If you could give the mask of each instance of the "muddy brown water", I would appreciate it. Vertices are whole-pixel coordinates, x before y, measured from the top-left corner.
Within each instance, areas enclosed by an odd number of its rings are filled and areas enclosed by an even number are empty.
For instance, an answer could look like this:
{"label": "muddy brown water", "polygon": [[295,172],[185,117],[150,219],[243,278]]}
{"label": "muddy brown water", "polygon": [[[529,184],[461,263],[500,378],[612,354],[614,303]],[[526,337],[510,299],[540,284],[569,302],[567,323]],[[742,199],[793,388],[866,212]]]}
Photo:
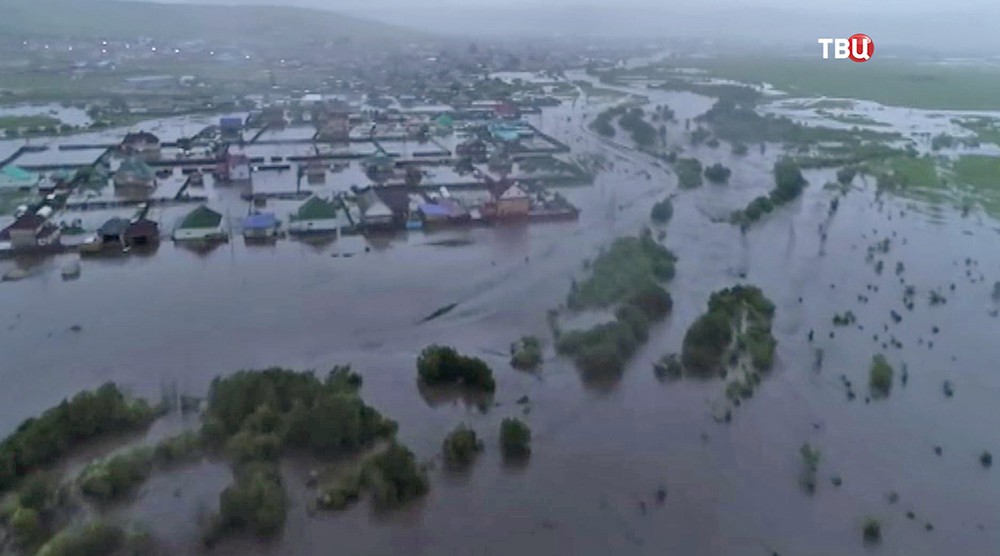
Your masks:
{"label": "muddy brown water", "polygon": [[[825,243],[819,232],[833,194],[821,188],[833,172],[811,171],[803,198],[779,210],[743,236],[731,225],[711,223],[769,188],[776,147],[736,160],[726,147],[688,149],[707,164],[720,160],[735,170],[730,184],[679,193],[665,243],[680,256],[671,290],[676,306],[614,384],[590,385],[552,351],[544,312],[563,300],[571,279],[598,248],[647,224],[650,205],[675,188],[660,164],[582,131],[582,115],[601,108],[579,103],[547,111],[536,122],[579,152],[602,152],[615,164],[590,187],[563,190],[583,211],[579,222],[410,234],[376,242],[367,254],[361,237],[315,246],[285,240],[272,247],[244,247],[241,240],[199,254],[166,242],[152,257],[85,262],[79,280],[62,282],[59,259],[41,262],[38,277],[0,285],[0,375],[6,386],[0,417],[4,430],[75,392],[113,379],[141,395],[157,397],[164,383],[200,395],[216,374],[271,365],[321,369],[349,362],[363,375],[365,400],[400,423],[400,438],[423,459],[434,458],[447,431],[463,421],[484,435],[487,449],[467,475],[432,471],[432,492],[420,503],[380,516],[361,503],[347,512],[309,517],[302,469],[286,465],[291,508],[284,534],[273,543],[237,538],[215,548],[217,554],[585,554],[865,554],[860,525],[870,515],[883,523],[882,554],[993,554],[1000,550],[1000,473],[979,467],[981,450],[1000,451],[997,412],[1000,320],[990,316],[992,281],[1000,279],[997,222],[975,212],[966,219],[950,208],[936,210],[889,196],[877,201],[872,187],[859,179],[829,223]],[[651,362],[678,348],[687,326],[703,311],[710,292],[741,281],[741,274],[776,303],[777,364],[751,400],[735,411],[731,425],[712,420],[711,405],[722,397],[722,381],[656,381]],[[210,509],[229,476],[226,468],[207,463],[157,476],[145,486],[131,510],[119,514],[148,527],[179,553],[197,552],[196,517]],[[416,390],[414,361],[421,348],[436,341],[485,358],[497,372],[496,405],[485,413],[460,402],[430,405]],[[533,429],[533,455],[524,469],[504,468],[497,444],[499,421],[512,414],[524,418]],[[530,332],[549,340],[543,369],[535,375],[512,370],[505,355],[510,342]],[[884,352],[898,373],[889,399],[865,404],[868,362],[876,352]],[[680,93],[644,91],[679,114],[667,134],[679,141],[684,119],[709,107],[711,100]],[[818,492],[810,497],[798,486],[799,446],[807,440],[822,451]],[[883,237],[893,237],[881,276],[865,260],[867,247]],[[913,311],[905,310],[895,261],[905,262],[904,280],[917,289]],[[831,318],[849,308],[863,327],[833,328]],[[949,302],[930,307],[927,292],[940,287]],[[883,349],[872,335],[896,337],[904,347]],[[452,302],[459,305],[439,318],[421,324],[423,317]],[[859,398],[847,401],[840,375],[852,380]],[[945,399],[940,386],[946,378],[955,386],[955,398]],[[823,369],[813,369],[815,347],[825,349]],[[904,361],[910,377],[904,388],[897,377]],[[654,493],[663,485],[669,494],[661,506]],[[530,414],[514,401],[528,394]],[[967,277],[966,257],[978,262]]]}

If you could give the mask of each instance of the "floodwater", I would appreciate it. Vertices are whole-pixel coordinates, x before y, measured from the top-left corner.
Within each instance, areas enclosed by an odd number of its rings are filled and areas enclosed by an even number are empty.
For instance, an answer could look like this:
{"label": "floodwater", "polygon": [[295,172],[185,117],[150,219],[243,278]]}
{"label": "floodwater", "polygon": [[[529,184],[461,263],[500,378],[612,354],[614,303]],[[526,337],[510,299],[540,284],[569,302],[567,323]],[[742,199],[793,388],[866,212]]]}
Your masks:
{"label": "floodwater", "polygon": [[[214,549],[220,555],[406,554],[866,554],[860,527],[869,515],[882,521],[884,554],[994,554],[1000,546],[1000,476],[977,463],[981,450],[1000,451],[995,408],[1000,389],[992,284],[1000,275],[996,222],[975,211],[965,218],[948,207],[934,208],[876,194],[860,177],[829,218],[831,171],[807,172],[810,185],[801,199],[775,212],[747,233],[715,220],[771,188],[775,145],[738,160],[727,147],[687,149],[707,165],[720,160],[734,171],[729,185],[679,192],[665,243],[680,257],[671,290],[675,309],[614,384],[585,384],[570,363],[553,355],[544,312],[559,305],[582,266],[600,247],[647,224],[650,205],[675,189],[675,179],[658,163],[620,144],[587,134],[582,114],[601,110],[580,101],[547,111],[534,122],[581,153],[603,153],[609,164],[591,187],[562,190],[583,212],[578,222],[461,230],[370,239],[349,236],[321,246],[284,240],[273,247],[245,247],[240,239],[202,254],[165,242],[153,256],[85,262],[79,280],[62,282],[58,260],[43,262],[35,278],[0,285],[0,376],[11,393],[0,409],[3,430],[81,389],[112,379],[140,394],[157,397],[163,384],[176,384],[181,392],[201,394],[216,374],[271,365],[321,369],[349,362],[363,375],[365,400],[400,423],[400,438],[423,459],[435,459],[445,433],[464,420],[484,437],[487,449],[467,476],[432,471],[432,490],[423,501],[385,516],[362,504],[344,512],[308,516],[301,475],[288,476],[292,506],[282,539],[268,544],[237,538]],[[711,291],[740,282],[743,274],[777,304],[774,332],[778,342],[776,367],[726,425],[710,416],[724,389],[721,380],[657,382],[650,365],[664,353],[678,351],[685,329],[703,310]],[[430,406],[416,390],[414,361],[421,348],[436,341],[485,358],[496,369],[496,404],[484,413],[460,403]],[[156,522],[167,512],[195,519],[206,503],[184,493],[217,492],[229,478],[219,469],[194,467],[146,486],[132,514],[137,522]],[[504,468],[497,447],[499,421],[513,414],[527,420],[533,432],[531,461],[521,469]],[[506,363],[509,343],[524,334],[539,334],[549,342],[543,369],[535,375],[514,370]],[[644,90],[654,104],[668,103],[678,115],[667,136],[682,144],[683,121],[712,105],[704,96]],[[883,351],[898,373],[889,399],[864,402],[870,356]],[[822,452],[817,493],[808,496],[799,486],[799,448],[806,440]],[[867,247],[888,236],[892,240],[881,276],[866,259]],[[198,542],[189,528],[168,538],[180,554],[194,552]],[[831,317],[850,308],[863,328],[833,328]],[[904,308],[901,278],[917,289],[912,312]],[[456,303],[455,309],[430,322],[420,322],[437,308]],[[860,396],[848,401],[840,376],[850,378]],[[929,306],[929,291],[941,290],[948,303]],[[813,367],[815,347],[825,351],[823,368]],[[954,383],[954,398],[941,394],[945,379]],[[514,401],[528,394],[530,414]],[[654,495],[662,485],[668,494],[661,506]],[[904,362],[909,374],[905,387],[898,378]],[[892,335],[903,347],[880,347]],[[897,260],[906,263],[901,277],[894,274]]]}

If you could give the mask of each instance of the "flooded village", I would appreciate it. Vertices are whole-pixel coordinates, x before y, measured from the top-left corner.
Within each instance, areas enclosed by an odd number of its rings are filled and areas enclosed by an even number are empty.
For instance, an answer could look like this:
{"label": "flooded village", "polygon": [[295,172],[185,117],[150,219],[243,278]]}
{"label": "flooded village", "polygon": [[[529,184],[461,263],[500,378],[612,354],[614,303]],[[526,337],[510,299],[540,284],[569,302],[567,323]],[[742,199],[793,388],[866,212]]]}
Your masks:
{"label": "flooded village", "polygon": [[4,188],[22,195],[0,236],[3,255],[75,251],[85,256],[154,247],[161,239],[193,244],[196,250],[240,237],[247,242],[267,242],[297,236],[321,237],[449,227],[575,219],[578,210],[554,188],[586,184],[592,178],[570,158],[570,148],[522,119],[522,111],[539,114],[539,109],[506,101],[479,101],[464,107],[422,107],[409,100],[407,108],[376,108],[340,98],[311,94],[294,101],[294,108],[308,117],[308,123],[291,125],[285,105],[264,105],[246,114],[222,116],[216,123],[195,130],[193,122],[151,121],[161,135],[142,129],[127,132],[113,143],[85,143],[73,136],[48,144],[26,144],[7,157],[3,166],[10,179]]}
{"label": "flooded village", "polygon": [[[893,51],[877,86],[850,97],[799,58],[750,62],[712,41],[545,38],[529,41],[429,37],[317,10],[167,4],[140,8],[124,34],[0,40],[8,64],[0,75],[0,374],[8,388],[0,412],[0,554],[18,556],[373,554],[886,554],[994,554],[1000,545],[1000,477],[996,469],[997,332],[1000,328],[1000,104],[981,93],[1000,81],[938,59],[911,62]],[[190,9],[217,25],[197,39],[155,38],[155,22],[188,21]],[[927,95],[914,97],[913,75],[926,75]]]}

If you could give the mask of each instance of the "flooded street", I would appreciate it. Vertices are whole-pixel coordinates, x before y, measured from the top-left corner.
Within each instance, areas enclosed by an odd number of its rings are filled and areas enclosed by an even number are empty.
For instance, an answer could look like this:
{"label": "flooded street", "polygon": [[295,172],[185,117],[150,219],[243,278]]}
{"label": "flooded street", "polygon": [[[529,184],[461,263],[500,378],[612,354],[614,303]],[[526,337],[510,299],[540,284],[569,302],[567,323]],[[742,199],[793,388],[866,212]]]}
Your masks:
{"label": "flooded street", "polygon": [[[0,376],[11,393],[0,409],[3,430],[75,393],[112,379],[137,394],[157,399],[165,384],[201,396],[215,375],[270,366],[320,370],[348,362],[364,377],[364,400],[400,423],[399,437],[422,459],[435,459],[444,435],[462,420],[484,436],[486,451],[466,476],[433,470],[431,491],[423,501],[388,515],[375,514],[363,503],[345,512],[308,516],[304,475],[286,473],[292,504],[282,538],[273,544],[235,538],[214,549],[218,555],[406,554],[865,554],[860,525],[869,515],[882,521],[883,554],[993,554],[1000,548],[1000,474],[979,467],[982,450],[1000,450],[996,404],[1000,391],[992,283],[1000,278],[999,223],[986,216],[875,194],[874,184],[857,177],[832,218],[828,213],[834,171],[806,171],[809,184],[801,199],[779,209],[746,232],[718,220],[772,188],[777,146],[736,158],[727,147],[684,147],[706,165],[719,161],[734,170],[730,183],[678,192],[664,243],[678,255],[672,316],[656,326],[617,384],[585,384],[569,360],[555,356],[545,312],[560,305],[583,262],[613,240],[649,225],[650,205],[676,190],[676,178],[662,162],[584,130],[589,119],[607,105],[577,101],[547,110],[531,122],[582,154],[601,153],[609,163],[592,185],[559,190],[583,212],[575,222],[402,234],[383,238],[344,237],[322,246],[284,240],[273,246],[245,246],[239,237],[204,254],[165,241],[152,256],[86,260],[79,280],[62,281],[58,270],[70,254],[40,262],[32,279],[0,284]],[[683,336],[715,290],[745,281],[761,287],[776,306],[777,365],[726,425],[712,420],[712,404],[724,397],[721,380],[658,382],[651,365],[666,353],[679,351]],[[207,463],[156,476],[144,486],[131,515],[182,554],[198,551],[196,517],[217,505],[217,493],[231,479],[225,466]],[[484,413],[460,403],[429,404],[417,391],[415,361],[420,350],[430,343],[445,343],[490,362],[497,379],[496,405]],[[499,422],[516,414],[533,430],[532,457],[523,469],[504,468],[498,449]],[[679,121],[667,127],[669,141],[682,142],[683,121],[707,110],[713,100],[696,94],[641,89],[653,105],[668,104]],[[865,402],[869,362],[879,352],[910,377],[885,400]],[[546,339],[546,359],[537,375],[510,368],[508,346],[526,333]],[[807,495],[798,484],[799,447],[807,441],[822,452],[817,493]],[[881,275],[866,258],[869,246],[890,237]],[[858,324],[834,328],[832,317],[850,309]],[[847,400],[841,374],[858,386],[859,397]],[[916,288],[912,312],[903,305],[906,284]],[[421,319],[454,302],[456,309],[427,323]],[[948,303],[930,306],[927,295],[939,290]],[[945,379],[954,384],[954,399],[941,394]],[[814,368],[817,347],[825,353],[822,368]],[[514,400],[529,395],[529,415]],[[25,261],[3,260],[1,273]],[[654,494],[662,485],[668,494],[661,505]],[[881,347],[894,337],[903,347]]]}

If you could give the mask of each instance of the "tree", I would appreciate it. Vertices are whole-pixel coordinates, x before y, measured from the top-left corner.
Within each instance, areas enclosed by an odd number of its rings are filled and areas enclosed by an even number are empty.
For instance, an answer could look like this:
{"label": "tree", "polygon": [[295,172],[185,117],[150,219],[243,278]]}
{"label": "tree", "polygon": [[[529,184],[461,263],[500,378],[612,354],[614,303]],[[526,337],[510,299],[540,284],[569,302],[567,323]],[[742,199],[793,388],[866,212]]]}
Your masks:
{"label": "tree", "polygon": [[711,311],[700,316],[691,326],[685,334],[682,347],[682,363],[687,370],[702,374],[716,373],[721,370],[723,354],[732,341],[732,326],[729,319],[724,313],[717,311]]}
{"label": "tree", "polygon": [[442,451],[446,464],[453,469],[460,469],[466,467],[471,464],[478,452],[482,450],[482,443],[477,437],[475,431],[461,424],[452,431],[444,440],[442,446]]}
{"label": "tree", "polygon": [[384,507],[394,507],[424,495],[430,487],[425,472],[417,465],[415,456],[408,448],[393,442],[386,450],[370,458],[365,466],[364,483],[372,492],[376,505]]}
{"label": "tree", "polygon": [[877,398],[887,397],[891,390],[894,370],[881,353],[873,356],[870,368],[869,385],[873,396]]}
{"label": "tree", "polygon": [[418,358],[417,365],[419,378],[428,385],[457,384],[487,392],[494,392],[495,386],[492,370],[484,361],[478,358],[460,355],[455,349],[447,346],[433,345],[424,349]]}
{"label": "tree", "polygon": [[531,451],[530,445],[531,437],[531,432],[527,425],[516,418],[506,418],[501,422],[500,441],[502,453],[505,459],[511,459],[524,458],[530,455]]}
{"label": "tree", "polygon": [[670,198],[665,199],[656,203],[651,210],[651,219],[656,222],[661,223],[666,223],[671,219],[674,211],[672,202]]}
{"label": "tree", "polygon": [[720,163],[716,163],[704,169],[704,177],[711,182],[717,184],[727,182],[731,174],[731,170],[727,168]]}

